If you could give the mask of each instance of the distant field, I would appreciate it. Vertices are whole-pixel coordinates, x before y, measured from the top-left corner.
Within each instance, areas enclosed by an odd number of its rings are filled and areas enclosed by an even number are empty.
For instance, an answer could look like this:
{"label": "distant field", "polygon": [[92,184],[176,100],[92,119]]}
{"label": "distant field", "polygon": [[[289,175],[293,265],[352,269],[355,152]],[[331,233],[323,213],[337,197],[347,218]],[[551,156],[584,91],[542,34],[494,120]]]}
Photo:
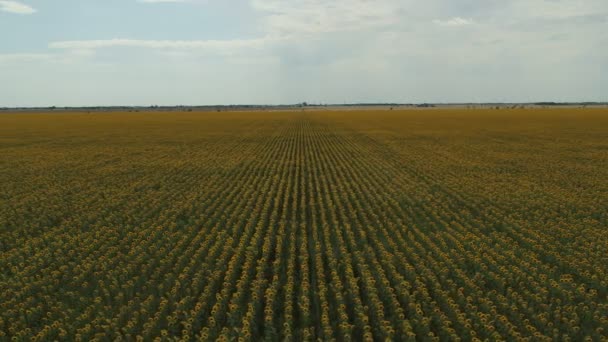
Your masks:
{"label": "distant field", "polygon": [[532,340],[608,340],[608,109],[540,109],[490,110],[438,109],[429,110],[245,112],[0,114],[0,340],[83,340],[185,339],[350,340],[516,340],[526,337]]}

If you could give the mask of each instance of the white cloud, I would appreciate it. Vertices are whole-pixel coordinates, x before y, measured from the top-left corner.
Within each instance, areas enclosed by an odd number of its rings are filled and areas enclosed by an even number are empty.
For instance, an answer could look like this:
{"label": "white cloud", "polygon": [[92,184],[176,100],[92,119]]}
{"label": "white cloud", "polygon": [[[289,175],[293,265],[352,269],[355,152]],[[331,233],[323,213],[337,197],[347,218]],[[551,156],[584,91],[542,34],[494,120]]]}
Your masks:
{"label": "white cloud", "polygon": [[433,20],[433,24],[434,23],[441,26],[450,26],[455,27],[460,26],[464,26],[472,24],[474,22],[470,19],[467,19],[459,17],[455,17],[445,20]]}
{"label": "white cloud", "polygon": [[137,0],[137,2],[144,3],[174,3],[187,2],[187,0]]}
{"label": "white cloud", "polygon": [[605,13],[608,9],[604,0],[563,0],[557,1],[535,0],[520,0],[512,3],[508,14],[519,14],[536,18],[555,19],[566,19]]}
{"label": "white cloud", "polygon": [[30,6],[20,2],[16,1],[7,0],[4,0],[0,1],[0,11],[11,13],[20,14],[32,14],[36,12],[36,10]]}
{"label": "white cloud", "polygon": [[329,2],[322,0],[295,0],[291,1],[277,0],[251,0],[252,7],[262,15],[266,31],[271,35],[288,36],[292,35],[337,32],[344,32],[375,28],[388,27],[399,23],[404,18],[399,16],[404,2],[397,1],[335,0]]}
{"label": "white cloud", "polygon": [[242,49],[253,49],[261,47],[270,40],[261,38],[259,39],[227,40],[147,40],[125,39],[91,40],[69,41],[63,41],[53,42],[49,44],[49,48],[56,49],[64,49],[77,51],[96,50],[96,49],[126,47],[127,48],[141,48],[169,50],[199,50],[206,51],[218,54],[231,54]]}

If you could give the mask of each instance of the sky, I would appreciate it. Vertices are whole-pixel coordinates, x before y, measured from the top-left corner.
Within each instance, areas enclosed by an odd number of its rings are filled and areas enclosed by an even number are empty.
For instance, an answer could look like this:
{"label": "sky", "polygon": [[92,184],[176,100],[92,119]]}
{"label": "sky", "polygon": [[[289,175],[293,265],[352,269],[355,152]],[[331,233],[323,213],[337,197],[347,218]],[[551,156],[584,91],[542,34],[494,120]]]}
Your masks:
{"label": "sky", "polygon": [[580,101],[608,101],[608,0],[191,0],[0,0],[0,107],[35,106],[291,104],[302,102],[328,104],[394,102],[402,103]]}

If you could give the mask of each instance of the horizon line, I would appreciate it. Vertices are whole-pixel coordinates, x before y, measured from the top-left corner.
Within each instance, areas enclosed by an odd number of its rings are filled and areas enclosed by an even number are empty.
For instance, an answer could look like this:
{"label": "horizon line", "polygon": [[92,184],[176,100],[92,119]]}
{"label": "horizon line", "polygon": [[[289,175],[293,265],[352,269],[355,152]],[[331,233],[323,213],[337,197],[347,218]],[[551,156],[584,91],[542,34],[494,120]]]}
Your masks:
{"label": "horizon line", "polygon": [[525,105],[548,106],[589,105],[608,105],[608,101],[568,101],[564,102],[554,101],[534,101],[532,102],[413,102],[409,103],[387,102],[364,102],[342,103],[313,103],[305,102],[286,104],[224,104],[202,105],[141,105],[94,105],[72,106],[0,106],[0,110],[33,110],[48,109],[52,110],[57,109],[114,109],[118,108],[123,109],[189,109],[202,108],[206,109],[225,108],[281,108],[326,107],[383,106],[405,106],[409,107],[450,106],[469,106],[473,105],[500,106],[516,106]]}

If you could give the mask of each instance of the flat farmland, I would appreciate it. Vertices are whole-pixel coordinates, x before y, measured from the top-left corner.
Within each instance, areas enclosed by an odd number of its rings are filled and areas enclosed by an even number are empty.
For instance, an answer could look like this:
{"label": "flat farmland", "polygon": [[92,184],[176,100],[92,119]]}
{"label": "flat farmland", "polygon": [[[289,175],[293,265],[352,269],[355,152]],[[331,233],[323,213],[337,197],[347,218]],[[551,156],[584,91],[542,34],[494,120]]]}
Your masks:
{"label": "flat farmland", "polygon": [[434,110],[381,110],[257,112],[25,113],[0,115],[0,340],[232,340],[522,340],[608,340],[608,109],[438,109]]}

